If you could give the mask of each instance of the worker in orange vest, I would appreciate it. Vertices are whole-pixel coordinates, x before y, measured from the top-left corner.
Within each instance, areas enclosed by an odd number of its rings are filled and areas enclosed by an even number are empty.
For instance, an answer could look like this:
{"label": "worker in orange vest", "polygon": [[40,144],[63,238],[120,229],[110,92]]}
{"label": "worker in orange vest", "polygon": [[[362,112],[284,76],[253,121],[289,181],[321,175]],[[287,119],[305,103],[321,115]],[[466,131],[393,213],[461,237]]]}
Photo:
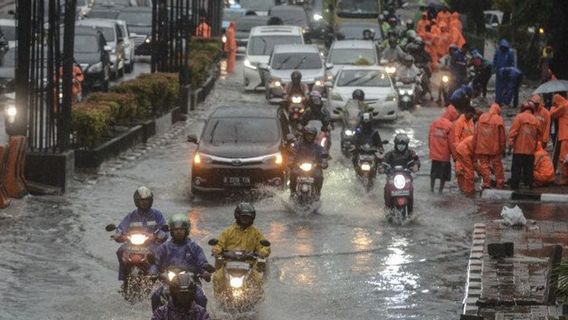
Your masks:
{"label": "worker in orange vest", "polygon": [[559,160],[561,169],[561,173],[562,177],[560,183],[562,185],[568,184],[568,100],[556,93],[553,97],[553,106],[550,113],[551,119],[555,120],[558,119],[558,134],[557,139],[560,144],[560,151]]}
{"label": "worker in orange vest", "polygon": [[475,192],[475,170],[477,166],[475,163],[475,159],[473,149],[473,136],[469,136],[460,143],[456,148],[456,174],[459,190],[466,194],[471,194]]}
{"label": "worker in orange vest", "polygon": [[535,154],[534,167],[534,186],[539,187],[549,185],[555,181],[555,172],[553,164],[551,159],[548,153],[544,150],[540,141],[539,141],[537,145],[537,149]]}
{"label": "worker in orange vest", "polygon": [[498,104],[493,103],[489,111],[481,115],[474,130],[473,148],[475,158],[479,161],[480,169],[480,174],[483,179],[483,187],[487,188],[491,187],[491,167],[493,168],[495,175],[497,189],[503,189],[505,181],[502,159],[502,155],[506,147],[506,134],[503,120],[500,114],[501,110]]}
{"label": "worker in orange vest", "polygon": [[235,68],[236,60],[237,49],[236,36],[236,24],[234,21],[230,21],[228,29],[227,27],[226,34],[227,40],[225,44],[225,50],[227,53],[227,73],[233,73]]}
{"label": "worker in orange vest", "polygon": [[200,37],[206,38],[210,38],[211,36],[211,28],[207,22],[206,13],[203,9],[200,13],[200,22],[197,27],[196,30],[195,36]]}
{"label": "worker in orange vest", "polygon": [[511,188],[518,191],[521,177],[523,177],[525,184],[529,189],[533,189],[534,159],[534,155],[536,151],[538,142],[541,138],[540,123],[534,115],[536,108],[535,104],[531,100],[524,102],[521,108],[521,112],[513,120],[509,133],[509,141],[508,146],[509,150],[513,152],[512,166],[511,171]]}

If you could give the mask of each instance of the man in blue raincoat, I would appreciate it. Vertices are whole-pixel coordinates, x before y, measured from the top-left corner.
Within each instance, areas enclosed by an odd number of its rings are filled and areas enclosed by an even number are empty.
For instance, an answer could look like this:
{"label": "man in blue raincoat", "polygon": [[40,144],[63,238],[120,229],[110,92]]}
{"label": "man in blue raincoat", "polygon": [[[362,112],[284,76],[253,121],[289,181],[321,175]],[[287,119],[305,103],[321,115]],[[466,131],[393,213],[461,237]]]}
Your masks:
{"label": "man in blue raincoat", "polygon": [[503,105],[503,95],[505,88],[505,84],[504,80],[500,71],[502,68],[513,67],[515,66],[514,55],[512,50],[507,40],[503,39],[499,43],[499,47],[494,56],[493,63],[493,67],[496,74],[496,103]]}
{"label": "man in blue raincoat", "polygon": [[504,84],[501,103],[504,105],[511,105],[511,101],[513,100],[513,103],[512,107],[516,108],[518,104],[519,93],[519,89],[522,81],[523,74],[518,68],[514,67],[507,67],[500,70],[500,78],[503,80]]}

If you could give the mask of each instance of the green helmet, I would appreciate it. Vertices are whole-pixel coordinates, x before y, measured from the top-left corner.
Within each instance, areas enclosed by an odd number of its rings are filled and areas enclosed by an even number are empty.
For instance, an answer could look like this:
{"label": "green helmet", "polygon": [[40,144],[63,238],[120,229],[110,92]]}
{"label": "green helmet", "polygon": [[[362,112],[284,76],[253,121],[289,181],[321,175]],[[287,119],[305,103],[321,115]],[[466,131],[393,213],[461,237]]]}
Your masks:
{"label": "green helmet", "polygon": [[186,214],[183,214],[179,213],[181,214],[176,214],[169,218],[169,225],[170,231],[175,228],[182,228],[186,229],[187,233],[188,236],[191,228],[191,224]]}

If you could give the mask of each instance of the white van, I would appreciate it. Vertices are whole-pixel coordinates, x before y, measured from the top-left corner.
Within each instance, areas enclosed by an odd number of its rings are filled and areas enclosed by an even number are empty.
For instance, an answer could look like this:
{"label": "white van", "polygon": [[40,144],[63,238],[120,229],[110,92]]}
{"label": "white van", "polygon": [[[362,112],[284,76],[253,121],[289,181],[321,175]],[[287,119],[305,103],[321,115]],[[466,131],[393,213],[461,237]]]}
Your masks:
{"label": "white van", "polygon": [[254,90],[258,89],[265,90],[265,85],[262,81],[257,67],[259,63],[267,64],[271,54],[275,45],[282,44],[305,44],[302,29],[298,26],[276,25],[274,26],[261,26],[252,28],[248,41],[245,55],[244,66],[244,80],[245,90]]}

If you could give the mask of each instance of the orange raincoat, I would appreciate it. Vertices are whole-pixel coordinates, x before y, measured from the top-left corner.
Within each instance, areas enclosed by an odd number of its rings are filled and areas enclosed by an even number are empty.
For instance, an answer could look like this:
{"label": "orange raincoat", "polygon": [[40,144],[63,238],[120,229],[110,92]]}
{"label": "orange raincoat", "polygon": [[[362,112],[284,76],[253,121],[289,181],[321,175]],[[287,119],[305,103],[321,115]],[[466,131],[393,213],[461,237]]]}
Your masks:
{"label": "orange raincoat", "polygon": [[445,22],[448,26],[450,24],[452,15],[449,11],[443,12],[445,11],[439,11],[436,17],[436,21],[439,23]]}
{"label": "orange raincoat", "polygon": [[533,95],[530,100],[534,102],[537,105],[537,109],[534,115],[539,121],[541,125],[540,127],[541,129],[542,135],[540,140],[543,144],[545,146],[549,140],[550,134],[550,126],[551,122],[550,117],[550,113],[545,107],[542,99],[540,95]]}
{"label": "orange raincoat", "polygon": [[568,155],[568,101],[559,94],[555,94],[553,98],[553,106],[550,113],[551,119],[558,119],[558,141],[561,142],[559,160],[562,165],[561,167],[562,179],[561,184],[566,184],[568,177],[568,164],[566,160],[566,156]]}
{"label": "orange raincoat", "polygon": [[454,134],[454,145],[457,147],[458,144],[466,138],[473,135],[474,131],[474,126],[473,119],[467,120],[464,114],[461,114],[455,123],[453,128]]}
{"label": "orange raincoat", "polygon": [[[448,54],[449,50],[449,47],[451,43],[451,35],[450,35],[448,26],[444,23],[443,22],[440,26],[441,33],[440,34],[437,38],[436,47],[437,56],[439,57],[443,57],[443,56]],[[438,60],[434,60],[432,61],[436,61]]]}
{"label": "orange raincoat", "polygon": [[543,148],[540,142],[537,145],[537,150],[535,154],[534,169],[534,182],[536,186],[542,186],[547,185],[555,181],[555,172],[553,164],[551,159],[548,153]]}
{"label": "orange raincoat", "polygon": [[195,32],[197,37],[210,38],[211,36],[211,28],[207,22],[203,19],[197,27]]}
{"label": "orange raincoat", "polygon": [[469,194],[475,192],[475,181],[474,183],[476,165],[474,164],[473,141],[473,136],[470,136],[465,139],[457,146],[456,151],[457,158],[456,159],[456,175],[459,189],[464,193]]}
{"label": "orange raincoat", "polygon": [[461,31],[463,30],[462,23],[460,19],[460,14],[457,12],[455,12],[451,14],[450,24],[450,27],[455,27]]}
{"label": "orange raincoat", "polygon": [[452,133],[453,121],[455,121],[459,115],[454,106],[450,105],[446,109],[443,115],[432,123],[429,132],[429,154],[431,160],[442,161],[450,161],[452,153],[454,152],[452,147],[454,138]]}
{"label": "orange raincoat", "polygon": [[225,45],[225,50],[227,53],[227,73],[233,73],[235,68],[237,51],[236,32],[236,25],[234,21],[231,21],[226,31],[226,35],[227,39]]}
{"label": "orange raincoat", "polygon": [[514,119],[509,132],[509,146],[513,146],[513,153],[515,154],[534,155],[538,141],[541,136],[540,127],[540,123],[534,115],[528,110],[526,110],[518,114]]}
{"label": "orange raincoat", "polygon": [[418,35],[422,34],[426,32],[426,26],[430,24],[430,22],[428,19],[428,14],[425,12],[423,12],[422,15],[422,19],[418,20],[416,24],[416,31]]}
{"label": "orange raincoat", "polygon": [[465,38],[464,38],[462,33],[457,27],[453,26],[454,27],[450,27],[450,33],[451,43],[456,45],[459,49],[460,48],[466,43]]}
{"label": "orange raincoat", "polygon": [[488,189],[491,185],[491,166],[494,168],[497,188],[503,188],[505,180],[504,175],[504,170],[502,160],[502,154],[506,146],[506,135],[503,118],[500,115],[500,108],[498,104],[493,103],[489,111],[481,115],[477,123],[473,136],[473,145],[475,157],[479,160],[480,174],[483,179],[483,186]]}

